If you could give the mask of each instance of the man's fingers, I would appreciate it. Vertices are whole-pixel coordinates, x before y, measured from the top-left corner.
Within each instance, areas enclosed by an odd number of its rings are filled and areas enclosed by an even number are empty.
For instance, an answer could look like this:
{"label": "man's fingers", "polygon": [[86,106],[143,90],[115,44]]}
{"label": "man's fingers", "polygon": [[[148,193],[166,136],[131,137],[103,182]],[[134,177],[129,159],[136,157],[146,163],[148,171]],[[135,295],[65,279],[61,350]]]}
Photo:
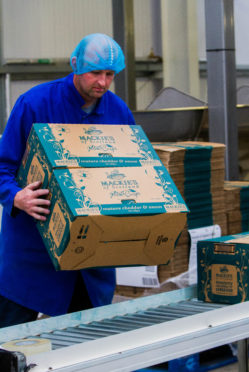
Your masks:
{"label": "man's fingers", "polygon": [[32,183],[27,185],[26,187],[31,190],[34,190],[38,188],[42,185],[42,181],[36,181]]}
{"label": "man's fingers", "polygon": [[35,207],[33,210],[33,213],[40,214],[49,214],[50,212],[50,210],[46,208],[39,207]]}
{"label": "man's fingers", "polygon": [[14,206],[24,211],[33,217],[38,220],[45,221],[47,216],[50,212],[49,208],[51,203],[46,197],[49,193],[49,189],[41,189],[41,181],[37,181],[30,184],[23,189],[18,192],[17,193],[14,199]]}
{"label": "man's fingers", "polygon": [[50,200],[39,198],[38,199],[34,199],[33,204],[37,206],[46,206],[44,207],[48,206],[46,207],[50,206],[51,203]]}
{"label": "man's fingers", "polygon": [[49,194],[49,190],[47,189],[38,189],[34,191],[33,190],[33,195],[35,198],[44,197],[42,196],[47,196]]}
{"label": "man's fingers", "polygon": [[37,220],[42,221],[46,221],[47,218],[45,218],[47,217],[41,214],[36,213],[32,213],[31,216]]}
{"label": "man's fingers", "polygon": [[44,221],[46,221],[46,214],[47,216],[50,212],[50,210],[46,208],[39,207],[36,207],[32,208],[32,209],[29,214],[34,218],[37,220]]}

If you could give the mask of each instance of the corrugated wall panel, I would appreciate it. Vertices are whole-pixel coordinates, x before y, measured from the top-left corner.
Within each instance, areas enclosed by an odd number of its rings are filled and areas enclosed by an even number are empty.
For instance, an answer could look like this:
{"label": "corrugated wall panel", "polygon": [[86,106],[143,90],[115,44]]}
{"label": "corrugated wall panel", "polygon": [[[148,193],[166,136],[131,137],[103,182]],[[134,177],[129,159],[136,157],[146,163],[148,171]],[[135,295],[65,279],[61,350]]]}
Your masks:
{"label": "corrugated wall panel", "polygon": [[[153,48],[153,50],[156,55],[162,55],[161,40],[161,27],[160,0],[134,0],[134,18],[135,22],[134,26],[135,32],[135,52],[136,58],[147,58]],[[145,109],[151,102],[160,89],[162,82],[158,79],[153,79],[150,77],[145,77],[143,78],[138,78],[136,82],[137,102],[137,109],[140,110]]]}
{"label": "corrugated wall panel", "polygon": [[[3,54],[6,59],[19,58],[66,58],[71,52],[72,46],[76,45],[85,34],[96,32],[103,32],[112,36],[112,0],[65,0],[2,0],[3,24]],[[156,43],[160,43],[161,38],[160,33],[160,22],[159,15],[160,2],[151,0],[134,0],[135,36],[136,57],[144,57],[148,55],[151,49]]]}
{"label": "corrugated wall panel", "polygon": [[3,24],[3,55],[5,59],[59,58],[68,58],[72,51],[72,49],[87,33],[100,32],[106,33],[112,36],[112,5],[111,0],[10,0],[2,0]]}
{"label": "corrugated wall panel", "polygon": [[153,47],[154,52],[161,54],[161,30],[160,7],[160,1],[156,0],[134,0],[134,18],[135,22],[134,26],[135,32],[135,43],[136,57],[147,57]]}
{"label": "corrugated wall panel", "polygon": [[[3,22],[3,55],[5,59],[27,59],[50,58],[68,58],[76,45],[87,33],[102,32],[113,36],[112,25],[112,0],[1,0],[2,4]],[[153,46],[156,53],[161,50],[160,19],[160,0],[134,0],[135,38],[135,56],[145,58]],[[150,78],[137,80],[137,109],[143,109],[148,105],[155,95],[157,83]],[[39,84],[40,81],[13,81],[10,85],[10,104],[12,108],[18,96],[34,85]]]}

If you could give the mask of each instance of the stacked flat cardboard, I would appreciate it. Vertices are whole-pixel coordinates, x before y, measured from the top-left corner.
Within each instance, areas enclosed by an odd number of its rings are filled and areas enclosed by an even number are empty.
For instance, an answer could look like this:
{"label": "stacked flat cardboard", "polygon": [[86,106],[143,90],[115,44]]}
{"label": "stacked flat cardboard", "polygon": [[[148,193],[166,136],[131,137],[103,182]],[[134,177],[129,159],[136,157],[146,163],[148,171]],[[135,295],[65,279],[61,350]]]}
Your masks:
{"label": "stacked flat cardboard", "polygon": [[237,234],[249,230],[249,182],[243,181],[225,181],[224,185],[226,206],[227,210],[227,216],[228,234]]}
{"label": "stacked flat cardboard", "polygon": [[116,286],[116,288],[114,298],[114,302],[119,302],[128,299],[149,296],[159,293],[165,292],[177,289],[179,288],[172,282],[166,282],[168,283],[164,283],[158,288],[143,288],[141,287],[120,285]]}
{"label": "stacked flat cardboard", "polygon": [[[191,229],[214,224],[217,214],[225,214],[224,191],[225,163],[224,163],[225,145],[216,143],[198,142],[193,142],[187,141],[185,142],[154,144],[154,147],[162,162],[168,170],[171,176],[185,200],[190,210],[188,217],[188,229]],[[222,226],[224,230],[224,235],[226,232],[226,225]]]}
{"label": "stacked flat cardboard", "polygon": [[244,233],[226,236],[214,239],[199,241],[197,245],[198,277],[198,299],[207,302],[216,302],[233,304],[249,300],[249,288],[248,284],[249,278],[249,232],[244,232]]}
{"label": "stacked flat cardboard", "polygon": [[[174,267],[170,272],[170,266],[161,265],[159,272],[164,271],[164,278],[175,276],[183,272],[188,270],[188,262],[190,241],[186,230],[217,224],[220,226],[223,235],[227,234],[227,224],[224,199],[224,188],[225,166],[224,162],[225,148],[224,144],[200,142],[181,142],[166,144],[153,144],[161,160],[168,170],[176,184],[188,206],[190,211],[187,220],[187,225],[185,233],[185,238],[183,243],[179,240],[170,264]],[[184,262],[184,266],[182,265],[178,266],[178,262]]]}
{"label": "stacked flat cardboard", "polygon": [[23,186],[38,179],[50,190],[51,210],[46,222],[38,222],[37,226],[56,270],[75,270],[83,268],[101,266],[156,265],[169,262],[174,250],[175,243],[186,223],[187,207],[168,172],[161,162],[155,151],[142,130],[140,126],[68,124],[34,124],[29,137],[25,154],[18,175],[19,184]]}
{"label": "stacked flat cardboard", "polygon": [[189,262],[189,252],[190,248],[189,235],[186,226],[185,226],[184,230],[179,238],[175,247],[173,255],[170,261],[167,265],[160,264],[158,267],[158,276],[160,283],[164,283],[167,279],[174,277],[186,271],[187,271]]}
{"label": "stacked flat cardboard", "polygon": [[158,276],[159,280],[162,285],[159,289],[153,288],[150,289],[126,287],[117,286],[117,293],[133,297],[160,292],[168,289],[168,285],[163,283],[168,279],[176,276],[188,270],[189,261],[190,241],[188,230],[191,229],[217,224],[221,227],[222,235],[227,235],[227,218],[224,199],[225,158],[225,145],[216,143],[198,142],[187,142],[165,143],[154,143],[153,146],[162,162],[168,170],[174,182],[184,199],[190,211],[187,216],[187,223],[176,245],[173,255],[168,265],[158,265]]}

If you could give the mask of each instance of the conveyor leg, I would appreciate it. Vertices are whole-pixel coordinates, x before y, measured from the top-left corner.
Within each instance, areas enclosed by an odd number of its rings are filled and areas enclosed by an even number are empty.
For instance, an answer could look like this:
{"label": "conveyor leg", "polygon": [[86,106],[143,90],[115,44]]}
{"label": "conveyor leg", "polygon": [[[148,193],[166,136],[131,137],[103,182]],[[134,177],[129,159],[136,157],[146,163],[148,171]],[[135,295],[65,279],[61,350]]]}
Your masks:
{"label": "conveyor leg", "polygon": [[248,366],[248,341],[249,340],[246,339],[238,341],[238,371],[241,372],[247,372],[249,371]]}

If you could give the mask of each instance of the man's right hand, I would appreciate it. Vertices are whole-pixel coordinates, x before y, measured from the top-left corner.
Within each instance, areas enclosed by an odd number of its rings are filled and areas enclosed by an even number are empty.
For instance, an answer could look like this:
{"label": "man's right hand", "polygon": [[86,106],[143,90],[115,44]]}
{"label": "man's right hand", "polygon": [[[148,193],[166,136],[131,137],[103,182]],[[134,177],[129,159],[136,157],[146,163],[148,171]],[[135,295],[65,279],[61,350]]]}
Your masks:
{"label": "man's right hand", "polygon": [[46,221],[46,217],[50,212],[49,207],[51,202],[43,197],[47,196],[49,193],[49,189],[41,189],[42,181],[37,181],[30,184],[21,190],[15,195],[14,202],[14,207],[24,211],[31,216],[38,220],[42,221]]}

